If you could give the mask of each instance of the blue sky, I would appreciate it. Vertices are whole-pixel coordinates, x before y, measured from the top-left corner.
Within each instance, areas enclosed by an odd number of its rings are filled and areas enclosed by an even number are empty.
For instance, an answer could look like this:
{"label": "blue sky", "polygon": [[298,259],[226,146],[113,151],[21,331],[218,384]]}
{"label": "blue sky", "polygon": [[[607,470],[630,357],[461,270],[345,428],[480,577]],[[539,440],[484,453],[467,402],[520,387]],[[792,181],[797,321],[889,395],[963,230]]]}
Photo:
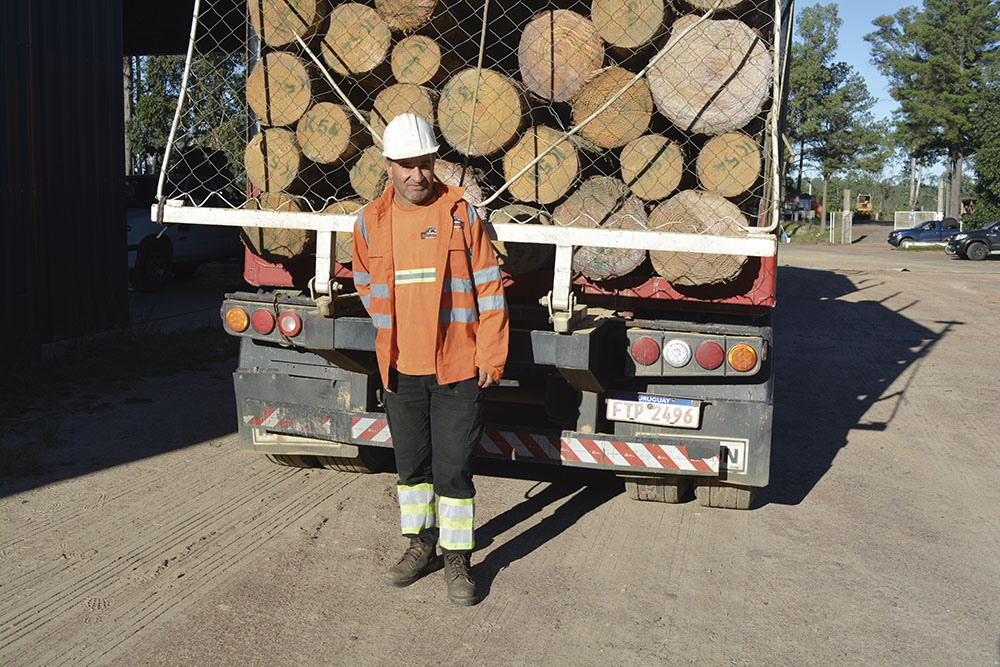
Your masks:
{"label": "blue sky", "polygon": [[873,109],[873,115],[877,118],[889,118],[896,104],[889,94],[886,80],[870,62],[870,45],[862,37],[875,30],[872,21],[879,16],[893,14],[900,9],[907,6],[923,6],[922,0],[847,0],[840,2],[825,2],[813,0],[801,0],[795,3],[796,15],[807,6],[836,4],[842,23],[838,38],[838,60],[848,63],[865,78],[869,91],[878,101]]}

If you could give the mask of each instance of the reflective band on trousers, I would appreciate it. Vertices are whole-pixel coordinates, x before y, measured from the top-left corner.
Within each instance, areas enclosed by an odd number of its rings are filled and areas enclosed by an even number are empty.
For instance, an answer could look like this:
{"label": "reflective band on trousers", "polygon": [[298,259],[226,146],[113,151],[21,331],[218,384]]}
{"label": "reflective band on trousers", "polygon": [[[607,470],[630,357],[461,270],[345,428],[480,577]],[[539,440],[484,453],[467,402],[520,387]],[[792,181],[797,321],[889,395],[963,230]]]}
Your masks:
{"label": "reflective band on trousers", "polygon": [[451,551],[465,551],[474,549],[474,524],[475,498],[459,499],[441,496],[439,500],[439,545],[444,549]]}
{"label": "reflective band on trousers", "polygon": [[426,528],[432,528],[435,524],[434,495],[433,485],[429,483],[414,485],[397,485],[397,491],[401,516],[401,529],[403,535],[417,535]]}

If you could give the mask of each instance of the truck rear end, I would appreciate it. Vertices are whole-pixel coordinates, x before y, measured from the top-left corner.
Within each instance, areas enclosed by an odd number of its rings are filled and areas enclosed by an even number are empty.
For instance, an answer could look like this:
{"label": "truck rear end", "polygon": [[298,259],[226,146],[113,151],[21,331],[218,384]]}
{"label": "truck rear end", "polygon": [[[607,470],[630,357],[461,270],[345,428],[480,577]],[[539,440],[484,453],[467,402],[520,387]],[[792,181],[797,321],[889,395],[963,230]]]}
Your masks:
{"label": "truck rear end", "polygon": [[[245,113],[246,136],[218,147],[247,197],[223,207],[196,207],[190,198],[160,202],[152,214],[163,222],[232,225],[244,228],[246,289],[226,295],[220,311],[226,331],[241,339],[240,363],[234,375],[241,446],[283,464],[365,472],[385,469],[392,449],[374,352],[375,330],[353,287],[349,241],[357,211],[385,187],[380,132],[398,112],[423,114],[439,135],[438,180],[466,188],[466,200],[490,226],[503,274],[511,325],[509,359],[502,383],[485,391],[487,431],[478,448],[484,465],[500,460],[612,470],[636,499],[678,503],[692,489],[704,505],[745,509],[768,479],[773,401],[773,330],[781,161],[780,144],[791,13],[790,2],[695,1],[664,9],[660,1],[567,3],[541,11],[523,2],[472,8],[424,2],[335,3],[252,0],[238,11],[202,1],[188,62],[193,75],[180,102],[175,147],[219,141],[218,127],[234,127]],[[243,76],[244,100],[227,117],[202,90],[224,67]],[[221,53],[237,33],[249,35],[242,54]]]}

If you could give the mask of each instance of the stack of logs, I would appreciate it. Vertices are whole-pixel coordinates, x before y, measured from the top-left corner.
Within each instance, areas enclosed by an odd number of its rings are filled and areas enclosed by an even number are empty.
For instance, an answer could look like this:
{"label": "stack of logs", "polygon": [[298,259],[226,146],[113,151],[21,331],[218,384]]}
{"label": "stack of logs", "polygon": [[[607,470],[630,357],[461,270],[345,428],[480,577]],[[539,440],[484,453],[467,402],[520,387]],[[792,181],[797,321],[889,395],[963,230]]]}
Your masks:
{"label": "stack of logs", "polygon": [[[443,141],[436,173],[441,182],[468,187],[466,198],[476,205],[552,145],[556,147],[510,185],[491,207],[493,221],[731,235],[744,234],[761,199],[763,114],[770,96],[772,68],[766,10],[757,9],[758,0],[722,0],[722,13],[700,23],[698,11],[713,6],[716,0],[683,0],[682,9],[664,8],[664,0],[592,0],[589,17],[565,8],[525,14],[519,31],[488,46],[516,53],[517,71],[475,67],[475,58],[448,46],[460,42],[458,24],[479,26],[481,15],[457,16],[436,0],[374,0],[374,5],[323,0],[248,0],[249,18],[264,49],[247,80],[246,98],[262,127],[245,148],[245,167],[251,183],[261,192],[249,205],[267,209],[352,213],[381,194],[387,178],[378,135],[398,113],[413,112],[430,121]],[[574,257],[574,269],[594,281],[623,276],[644,265],[676,285],[727,283],[739,276],[747,258],[613,248],[579,248]],[[286,261],[312,250],[314,242],[307,232],[247,229],[252,249],[271,261]],[[505,270],[513,274],[541,269],[550,258],[548,247],[497,243],[497,251]],[[374,130],[374,136],[330,87],[295,40],[296,32],[307,42]],[[571,138],[561,130],[587,120],[627,84],[627,90]],[[350,238],[338,238],[337,261],[350,262]],[[666,43],[670,47],[642,78],[635,76]]]}

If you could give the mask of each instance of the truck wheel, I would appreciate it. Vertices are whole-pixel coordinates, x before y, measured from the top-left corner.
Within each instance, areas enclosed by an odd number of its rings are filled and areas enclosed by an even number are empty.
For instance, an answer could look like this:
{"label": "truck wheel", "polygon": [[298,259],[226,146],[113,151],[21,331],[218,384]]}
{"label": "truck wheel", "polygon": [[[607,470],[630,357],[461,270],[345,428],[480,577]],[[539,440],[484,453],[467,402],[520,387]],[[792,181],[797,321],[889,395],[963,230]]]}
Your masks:
{"label": "truck wheel", "polygon": [[387,448],[367,446],[358,446],[359,456],[350,458],[344,457],[316,456],[322,468],[344,472],[367,474],[386,471],[391,458],[391,450]]}
{"label": "truck wheel", "polygon": [[198,269],[201,263],[197,261],[185,261],[183,262],[178,262],[173,265],[173,272],[176,277],[180,279],[190,279]]}
{"label": "truck wheel", "polygon": [[172,250],[169,241],[164,239],[148,238],[142,241],[138,247],[135,265],[132,275],[132,282],[135,289],[142,292],[152,292],[161,291],[170,275]]}
{"label": "truck wheel", "polygon": [[977,261],[985,260],[988,256],[989,252],[985,244],[980,242],[976,242],[969,245],[966,252],[969,259]]}
{"label": "truck wheel", "polygon": [[695,495],[701,506],[730,509],[740,509],[745,510],[749,508],[755,496],[757,488],[724,484],[714,481],[699,481],[695,488]]}
{"label": "truck wheel", "polygon": [[668,503],[679,503],[687,496],[691,486],[691,479],[678,476],[652,477],[631,477],[623,476],[626,492],[634,500]]}
{"label": "truck wheel", "polygon": [[901,239],[899,246],[903,248],[911,248],[914,244],[913,239],[908,237]]}
{"label": "truck wheel", "polygon": [[267,459],[276,464],[284,466],[302,468],[319,468],[323,467],[317,459],[319,457],[308,455],[289,455],[267,454]]}

